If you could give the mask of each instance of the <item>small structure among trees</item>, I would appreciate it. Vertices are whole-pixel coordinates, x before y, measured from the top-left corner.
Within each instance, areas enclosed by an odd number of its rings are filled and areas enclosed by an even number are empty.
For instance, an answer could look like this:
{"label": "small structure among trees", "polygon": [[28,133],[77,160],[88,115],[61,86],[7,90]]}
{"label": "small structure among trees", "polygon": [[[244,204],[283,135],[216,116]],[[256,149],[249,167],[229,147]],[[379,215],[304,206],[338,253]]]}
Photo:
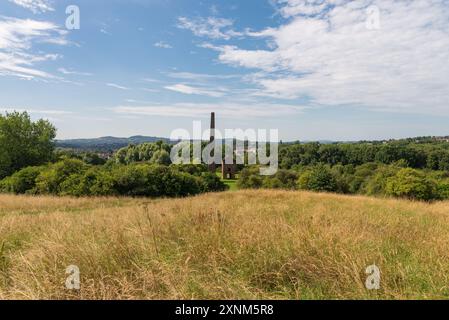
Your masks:
{"label": "small structure among trees", "polygon": [[222,178],[225,179],[233,180],[235,179],[236,171],[237,169],[235,164],[234,163],[234,159],[226,158],[222,161]]}

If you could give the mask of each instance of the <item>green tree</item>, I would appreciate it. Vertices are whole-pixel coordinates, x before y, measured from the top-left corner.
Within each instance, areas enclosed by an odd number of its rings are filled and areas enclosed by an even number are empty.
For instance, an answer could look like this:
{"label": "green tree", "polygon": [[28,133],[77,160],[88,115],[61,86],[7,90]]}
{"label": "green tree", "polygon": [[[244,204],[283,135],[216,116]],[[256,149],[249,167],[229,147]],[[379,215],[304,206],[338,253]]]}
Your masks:
{"label": "green tree", "polygon": [[387,195],[406,198],[410,199],[423,200],[427,201],[435,199],[439,196],[436,193],[436,187],[434,182],[426,178],[425,174],[417,170],[409,168],[405,168],[400,170],[395,176],[387,180],[386,191]]}
{"label": "green tree", "polygon": [[338,185],[335,177],[329,168],[323,165],[318,165],[311,170],[304,173],[300,176],[298,183],[299,188],[302,189],[320,192],[334,192],[338,191]]}
{"label": "green tree", "polygon": [[237,186],[242,189],[257,189],[262,188],[264,180],[262,176],[260,176],[260,174],[259,167],[255,166],[251,166],[253,167],[248,167],[242,170],[240,174],[239,178],[237,182]]}
{"label": "green tree", "polygon": [[38,193],[43,194],[51,194],[58,195],[65,192],[64,191],[68,189],[67,185],[69,184],[66,180],[70,180],[70,185],[71,186],[75,183],[79,183],[79,179],[74,182],[74,178],[78,178],[90,167],[82,161],[75,159],[66,159],[48,167],[46,170],[42,171],[36,179],[36,189]]}
{"label": "green tree", "polygon": [[228,189],[228,186],[222,182],[220,178],[215,174],[207,172],[203,172],[199,177],[201,192],[213,192],[224,191]]}
{"label": "green tree", "polygon": [[167,151],[163,150],[158,150],[160,151],[156,151],[153,155],[150,162],[154,164],[165,165],[167,166],[171,164],[171,160],[170,155]]}
{"label": "green tree", "polygon": [[0,178],[4,178],[21,169],[28,166],[37,166],[46,163],[52,159],[54,147],[53,141],[56,136],[56,128],[46,120],[40,120],[33,122],[27,112],[22,113],[14,112],[4,115],[0,115]]}
{"label": "green tree", "polygon": [[35,192],[36,183],[36,179],[45,168],[46,167],[27,167],[15,173],[11,176],[6,178],[0,182],[0,189],[2,192],[20,194],[31,193]]}

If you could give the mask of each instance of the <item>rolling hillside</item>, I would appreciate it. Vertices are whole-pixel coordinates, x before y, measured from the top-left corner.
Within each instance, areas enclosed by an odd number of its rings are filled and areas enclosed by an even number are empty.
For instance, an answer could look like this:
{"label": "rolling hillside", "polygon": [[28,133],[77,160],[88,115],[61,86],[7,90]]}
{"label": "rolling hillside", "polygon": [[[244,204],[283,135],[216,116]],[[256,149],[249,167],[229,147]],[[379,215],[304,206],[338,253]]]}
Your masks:
{"label": "rolling hillside", "polygon": [[[61,299],[179,299],[252,299],[256,298],[279,299],[354,299],[378,299],[449,298],[449,202],[430,204],[394,200],[282,191],[236,191],[175,200],[122,199],[110,198],[88,199],[0,196],[0,299]],[[381,269],[381,288],[377,292],[365,289],[366,267],[374,264]],[[70,265],[79,266],[81,273],[81,291],[70,291],[65,288],[66,268]]]}

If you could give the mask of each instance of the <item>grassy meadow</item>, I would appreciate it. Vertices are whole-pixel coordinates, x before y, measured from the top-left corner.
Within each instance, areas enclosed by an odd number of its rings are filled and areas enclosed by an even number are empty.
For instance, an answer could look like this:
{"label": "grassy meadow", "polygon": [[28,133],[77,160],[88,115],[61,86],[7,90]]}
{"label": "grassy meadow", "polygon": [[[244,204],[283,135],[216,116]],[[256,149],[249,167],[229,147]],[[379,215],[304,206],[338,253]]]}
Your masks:
{"label": "grassy meadow", "polygon": [[[449,299],[449,202],[427,203],[299,192],[257,190],[207,194],[185,199],[71,198],[33,197],[0,195],[0,299],[422,299]],[[371,292],[365,288],[366,267],[375,263],[382,271],[381,290]],[[79,266],[81,273],[81,291],[72,291],[65,289],[66,269],[70,264]]]}

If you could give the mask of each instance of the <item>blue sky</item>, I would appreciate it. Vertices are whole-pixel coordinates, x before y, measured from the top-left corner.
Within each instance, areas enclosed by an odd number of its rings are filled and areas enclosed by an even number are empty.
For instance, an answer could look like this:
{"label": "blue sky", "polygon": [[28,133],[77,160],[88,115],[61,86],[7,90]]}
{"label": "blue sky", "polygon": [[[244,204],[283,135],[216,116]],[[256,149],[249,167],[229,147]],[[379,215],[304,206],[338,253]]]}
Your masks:
{"label": "blue sky", "polygon": [[[255,128],[278,129],[282,140],[313,140],[318,139],[349,140],[395,138],[428,135],[449,135],[449,2],[445,0],[398,1],[384,0],[258,0],[232,1],[146,0],[2,0],[0,6],[0,111],[28,110],[34,118],[47,118],[58,127],[58,138],[76,138],[141,135],[168,136],[177,128],[191,129],[193,120],[203,120],[206,127],[208,113],[216,111],[220,128]],[[80,10],[81,29],[66,30],[66,8],[76,4]]]}

